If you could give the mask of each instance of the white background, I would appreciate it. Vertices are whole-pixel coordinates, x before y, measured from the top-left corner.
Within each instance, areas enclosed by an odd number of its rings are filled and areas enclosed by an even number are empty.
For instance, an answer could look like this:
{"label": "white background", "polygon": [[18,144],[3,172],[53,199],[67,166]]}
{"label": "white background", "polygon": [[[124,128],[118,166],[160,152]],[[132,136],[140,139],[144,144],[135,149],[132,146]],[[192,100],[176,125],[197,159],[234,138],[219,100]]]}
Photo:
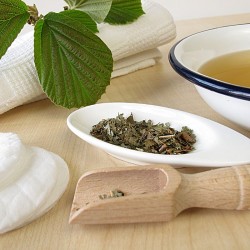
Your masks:
{"label": "white background", "polygon": [[[250,0],[151,0],[159,3],[168,9],[171,14],[175,20],[181,20],[198,18],[203,17],[207,17],[225,15],[232,14],[245,13],[249,13],[249,23],[250,21]],[[57,12],[63,10],[63,6],[68,5],[62,0],[23,0],[26,4],[31,5],[36,4],[37,7],[40,13],[44,15],[51,11],[55,11]],[[26,33],[26,32],[31,30],[32,28],[27,25],[26,24],[22,33]]]}
{"label": "white background", "polygon": [[[202,17],[224,15],[230,14],[245,13],[249,13],[249,23],[250,21],[250,0],[152,0],[159,3],[166,7],[170,12],[173,16],[175,20],[179,20],[197,18]],[[50,11],[61,11],[63,6],[67,4],[62,0],[22,0],[26,3],[31,5],[34,3],[36,4],[42,14],[45,14]]]}
{"label": "white background", "polygon": [[250,0],[154,0],[159,3],[160,3],[166,7],[170,12],[173,16],[175,20],[179,20],[196,18],[214,16],[243,13],[249,13],[249,23],[250,21]]}

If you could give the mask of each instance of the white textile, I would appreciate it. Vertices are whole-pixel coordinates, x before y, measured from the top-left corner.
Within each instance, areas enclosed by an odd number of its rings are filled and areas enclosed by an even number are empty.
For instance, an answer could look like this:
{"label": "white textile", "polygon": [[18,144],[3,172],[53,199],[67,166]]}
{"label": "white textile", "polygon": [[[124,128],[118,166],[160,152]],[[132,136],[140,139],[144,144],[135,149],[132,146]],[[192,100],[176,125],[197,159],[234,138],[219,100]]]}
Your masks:
{"label": "white textile", "polygon": [[[106,44],[111,49],[114,62],[114,66],[112,74],[112,78],[127,74],[153,65],[161,58],[161,53],[157,48],[162,45],[167,43],[173,39],[176,35],[175,25],[172,17],[168,10],[156,3],[146,0],[142,2],[145,14],[132,23],[125,25],[110,25],[105,23],[98,25],[99,31],[98,35]],[[20,105],[44,98],[46,97],[40,85],[34,63],[33,42],[33,31],[17,38],[0,61],[0,114]]]}

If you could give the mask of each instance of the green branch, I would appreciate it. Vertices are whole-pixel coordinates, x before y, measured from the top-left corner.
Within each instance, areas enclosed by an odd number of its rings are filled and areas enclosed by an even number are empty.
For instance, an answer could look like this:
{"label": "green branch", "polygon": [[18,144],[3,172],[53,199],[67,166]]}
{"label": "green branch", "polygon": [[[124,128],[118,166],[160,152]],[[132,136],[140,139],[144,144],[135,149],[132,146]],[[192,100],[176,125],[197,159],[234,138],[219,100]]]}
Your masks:
{"label": "green branch", "polygon": [[34,39],[34,52],[35,64],[41,86],[48,97],[56,104],[68,108],[85,106],[97,102],[105,91],[110,82],[113,65],[112,53],[105,43],[94,33],[98,32],[96,22],[106,22],[114,24],[123,24],[134,21],[144,13],[142,9],[140,0],[64,0],[69,6],[64,7],[64,11],[57,13],[50,12],[44,16],[39,14],[36,5],[28,6],[21,0],[0,0],[0,59],[4,55],[23,27],[27,23],[35,26]]}

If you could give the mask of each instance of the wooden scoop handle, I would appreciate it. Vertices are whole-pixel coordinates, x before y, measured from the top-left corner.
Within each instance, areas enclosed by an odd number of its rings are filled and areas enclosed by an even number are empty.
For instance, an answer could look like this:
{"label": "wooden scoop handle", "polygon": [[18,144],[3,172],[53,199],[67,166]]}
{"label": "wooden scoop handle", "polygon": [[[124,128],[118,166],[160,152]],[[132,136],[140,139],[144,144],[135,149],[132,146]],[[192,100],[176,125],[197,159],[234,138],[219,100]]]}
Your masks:
{"label": "wooden scoop handle", "polygon": [[191,175],[187,174],[181,174],[182,180],[175,196],[177,200],[176,202],[177,208],[176,214],[185,209],[191,207],[215,208],[218,209],[227,209],[246,210],[250,209],[250,165],[245,165],[241,166],[226,168],[222,168]]}

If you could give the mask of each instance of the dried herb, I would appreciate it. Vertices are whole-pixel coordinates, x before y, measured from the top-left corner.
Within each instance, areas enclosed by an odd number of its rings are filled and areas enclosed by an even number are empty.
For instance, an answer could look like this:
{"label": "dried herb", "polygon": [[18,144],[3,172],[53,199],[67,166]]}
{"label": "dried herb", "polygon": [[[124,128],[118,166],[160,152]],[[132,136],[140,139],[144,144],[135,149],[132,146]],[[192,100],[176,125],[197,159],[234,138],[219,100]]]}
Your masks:
{"label": "dried herb", "polygon": [[151,153],[173,155],[184,154],[194,150],[194,144],[196,141],[196,137],[192,130],[185,126],[183,126],[180,132],[171,127],[169,123],[163,123],[153,124],[152,120],[135,121],[132,114],[126,118],[121,114],[117,114],[119,115],[115,118],[104,119],[97,124],[93,126],[90,132],[91,135],[103,141],[126,148]]}
{"label": "dried herb", "polygon": [[108,196],[107,194],[99,195],[99,198],[102,199],[115,198],[124,196],[124,193],[121,191],[117,189],[110,191],[110,193]]}

